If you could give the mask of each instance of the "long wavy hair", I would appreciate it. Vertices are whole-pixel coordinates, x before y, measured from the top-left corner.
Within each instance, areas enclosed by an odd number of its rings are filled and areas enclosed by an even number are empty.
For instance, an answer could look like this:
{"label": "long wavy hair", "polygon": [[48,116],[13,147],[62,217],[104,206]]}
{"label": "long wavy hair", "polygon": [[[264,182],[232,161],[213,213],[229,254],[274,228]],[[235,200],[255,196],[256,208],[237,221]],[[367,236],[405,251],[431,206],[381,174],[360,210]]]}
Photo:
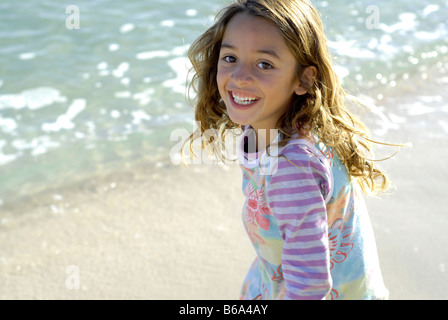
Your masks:
{"label": "long wavy hair", "polygon": [[[190,47],[188,56],[192,64],[193,77],[189,87],[196,93],[194,102],[196,121],[199,125],[197,130],[189,138],[186,143],[190,142],[190,150],[193,151],[193,142],[200,136],[202,148],[213,144],[212,152],[222,158],[225,138],[228,131],[242,128],[230,119],[219,93],[217,83],[217,67],[222,41],[227,24],[236,15],[242,13],[264,18],[276,25],[297,62],[297,76],[300,80],[303,70],[308,66],[315,66],[318,71],[317,79],[312,83],[301,81],[301,85],[308,91],[305,95],[295,95],[286,113],[277,121],[276,128],[284,135],[281,144],[285,145],[295,134],[312,133],[322,142],[333,149],[338,157],[345,166],[352,180],[356,180],[365,193],[377,193],[387,189],[388,179],[385,173],[375,166],[371,150],[371,142],[380,143],[371,140],[368,136],[366,127],[349,112],[345,103],[347,96],[334,70],[321,19],[317,11],[308,0],[236,0],[219,12],[213,25],[204,32]],[[218,133],[212,137],[204,138],[203,134],[211,131]]]}

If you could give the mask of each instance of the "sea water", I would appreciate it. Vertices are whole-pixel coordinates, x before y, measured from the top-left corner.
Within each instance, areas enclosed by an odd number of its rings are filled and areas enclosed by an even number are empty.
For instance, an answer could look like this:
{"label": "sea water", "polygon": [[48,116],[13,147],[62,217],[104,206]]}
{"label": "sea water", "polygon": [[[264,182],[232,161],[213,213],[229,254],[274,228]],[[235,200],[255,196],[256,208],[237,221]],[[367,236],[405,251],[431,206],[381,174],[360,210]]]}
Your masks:
{"label": "sea water", "polygon": [[[186,54],[190,44],[211,24],[218,10],[229,2],[224,0],[193,1],[189,0],[134,0],[123,2],[107,0],[82,0],[72,4],[50,0],[28,1],[3,0],[0,4],[0,207],[43,190],[56,188],[114,170],[128,169],[138,164],[156,168],[169,159],[168,155],[175,141],[170,141],[170,133],[178,127],[193,131],[194,114],[185,96],[189,64]],[[425,126],[433,131],[433,137],[442,141],[448,134],[446,90],[448,83],[448,0],[342,1],[316,1],[315,4],[322,16],[338,75],[349,92],[368,98],[382,124],[374,133],[384,136],[391,130],[397,130],[405,123],[432,113],[433,121]]]}

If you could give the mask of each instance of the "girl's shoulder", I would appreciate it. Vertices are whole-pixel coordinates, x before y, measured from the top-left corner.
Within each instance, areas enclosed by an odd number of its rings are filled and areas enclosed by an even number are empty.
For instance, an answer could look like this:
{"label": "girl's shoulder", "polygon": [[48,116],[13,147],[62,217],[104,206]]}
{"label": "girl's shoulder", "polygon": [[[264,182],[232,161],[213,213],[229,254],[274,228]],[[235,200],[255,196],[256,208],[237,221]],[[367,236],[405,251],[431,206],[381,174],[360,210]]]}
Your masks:
{"label": "girl's shoulder", "polygon": [[331,164],[328,160],[324,152],[325,146],[315,142],[311,139],[293,138],[288,141],[284,146],[279,148],[278,153],[278,163],[275,171],[271,177],[271,181],[282,180],[286,175],[296,180],[304,179],[308,181],[315,180],[320,186],[325,197],[327,203],[331,198],[334,186],[334,179]]}
{"label": "girl's shoulder", "polygon": [[279,155],[286,157],[290,159],[307,159],[312,162],[317,161],[321,162],[324,166],[331,166],[331,164],[328,160],[332,158],[332,152],[325,144],[317,142],[314,138],[304,138],[294,137],[288,141],[285,146],[279,148]]}
{"label": "girl's shoulder", "polygon": [[353,182],[345,165],[341,161],[333,148],[329,147],[320,141],[309,139],[291,139],[280,153],[283,154],[294,163],[297,163],[297,159],[307,159],[308,162],[303,162],[300,164],[309,166],[314,173],[319,173],[327,178],[333,190],[349,189],[353,187]]}
{"label": "girl's shoulder", "polygon": [[327,176],[331,175],[331,163],[324,152],[325,148],[311,139],[293,138],[288,141],[284,146],[278,148],[277,154],[278,164],[278,169],[292,170],[295,171],[322,173],[320,174]]}

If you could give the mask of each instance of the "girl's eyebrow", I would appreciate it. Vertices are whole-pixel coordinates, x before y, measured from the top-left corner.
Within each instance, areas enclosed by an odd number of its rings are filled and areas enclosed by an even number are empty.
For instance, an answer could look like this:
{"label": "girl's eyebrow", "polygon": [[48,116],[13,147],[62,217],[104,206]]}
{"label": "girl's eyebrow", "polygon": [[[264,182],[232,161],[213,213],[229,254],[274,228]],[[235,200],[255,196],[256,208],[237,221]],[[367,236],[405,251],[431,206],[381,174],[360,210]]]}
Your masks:
{"label": "girl's eyebrow", "polygon": [[[261,49],[263,50],[258,50],[257,53],[260,53],[269,55],[274,57],[275,58],[280,60],[280,58],[278,54],[273,50],[265,49]],[[222,43],[221,46],[221,48],[226,48],[234,50],[237,48],[231,45],[226,43]]]}

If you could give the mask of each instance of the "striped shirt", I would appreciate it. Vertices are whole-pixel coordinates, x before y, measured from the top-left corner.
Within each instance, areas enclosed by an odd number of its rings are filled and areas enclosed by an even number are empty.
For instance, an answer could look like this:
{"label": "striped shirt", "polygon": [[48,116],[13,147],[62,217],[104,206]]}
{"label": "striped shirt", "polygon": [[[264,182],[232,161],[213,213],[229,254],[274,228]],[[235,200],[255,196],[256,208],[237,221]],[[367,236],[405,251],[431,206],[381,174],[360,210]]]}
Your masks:
{"label": "striped shirt", "polygon": [[[316,145],[304,139],[295,139],[273,154],[248,154],[244,152],[244,138],[240,148],[243,173],[243,191],[246,197],[246,201],[243,211],[243,223],[255,249],[257,256],[248,273],[243,284],[241,299],[372,299],[387,298],[387,291],[384,286],[379,267],[374,238],[363,200],[358,189],[351,183],[345,168],[335,156],[322,145]],[[251,130],[246,130],[245,135],[249,134]]]}

